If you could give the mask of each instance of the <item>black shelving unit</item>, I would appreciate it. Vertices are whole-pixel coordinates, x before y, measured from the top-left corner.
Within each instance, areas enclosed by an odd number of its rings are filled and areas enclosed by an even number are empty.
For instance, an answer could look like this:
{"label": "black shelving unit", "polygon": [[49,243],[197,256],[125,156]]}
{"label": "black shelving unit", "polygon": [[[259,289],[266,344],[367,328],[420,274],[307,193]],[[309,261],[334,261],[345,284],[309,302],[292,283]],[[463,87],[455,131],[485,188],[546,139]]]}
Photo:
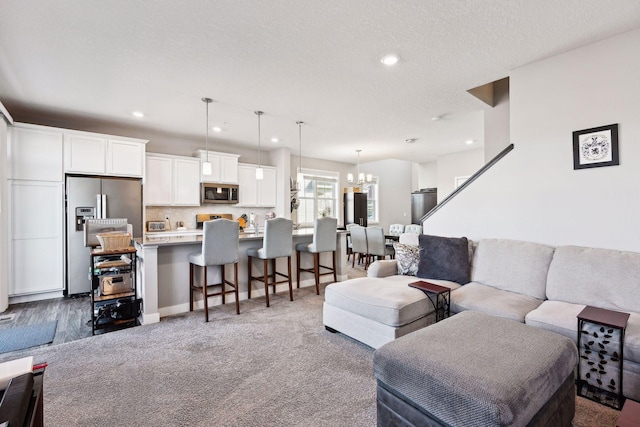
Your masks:
{"label": "black shelving unit", "polygon": [[[130,248],[112,251],[94,250],[90,251],[91,280],[92,284],[91,299],[91,314],[92,334],[101,333],[138,325],[138,319],[140,312],[141,300],[137,294],[136,277],[136,248]],[[104,285],[110,282],[125,287],[121,292],[113,293],[105,290]]]}

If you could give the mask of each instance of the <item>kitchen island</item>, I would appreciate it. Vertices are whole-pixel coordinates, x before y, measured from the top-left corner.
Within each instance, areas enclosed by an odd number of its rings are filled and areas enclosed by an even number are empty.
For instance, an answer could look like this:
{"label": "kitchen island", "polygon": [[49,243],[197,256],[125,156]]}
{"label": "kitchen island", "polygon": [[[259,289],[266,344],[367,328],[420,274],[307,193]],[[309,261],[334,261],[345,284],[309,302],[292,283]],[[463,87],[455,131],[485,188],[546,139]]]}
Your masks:
{"label": "kitchen island", "polygon": [[[146,324],[159,322],[161,317],[189,311],[189,266],[188,255],[200,251],[202,243],[202,234],[190,232],[179,235],[174,234],[164,235],[156,233],[135,240],[138,257],[138,272],[137,285],[143,300],[141,323]],[[246,300],[248,293],[247,260],[246,249],[262,246],[263,233],[241,233],[239,241],[238,279],[240,300]],[[296,288],[296,261],[295,246],[299,243],[311,243],[313,238],[313,229],[293,230],[292,267],[292,284]],[[336,265],[338,280],[347,279],[343,274],[345,262],[344,257],[346,241],[345,232],[338,230]],[[220,279],[220,267],[208,267],[208,283],[218,283]],[[264,296],[264,283],[255,280],[252,284],[252,297]],[[313,274],[301,273],[301,286],[315,286]],[[301,261],[303,268],[313,268],[313,258],[308,254],[302,254]],[[321,265],[331,265],[331,253],[322,253],[321,257]],[[279,272],[286,272],[286,258],[277,259]],[[221,297],[209,297],[209,307],[221,304]],[[254,275],[262,269],[262,263],[254,259]],[[201,297],[195,296],[195,307],[200,310],[203,306]],[[277,285],[277,292],[288,289],[287,283]],[[232,296],[227,296],[227,304],[234,301]],[[227,267],[229,277],[231,269]],[[240,309],[242,313],[242,303]]]}

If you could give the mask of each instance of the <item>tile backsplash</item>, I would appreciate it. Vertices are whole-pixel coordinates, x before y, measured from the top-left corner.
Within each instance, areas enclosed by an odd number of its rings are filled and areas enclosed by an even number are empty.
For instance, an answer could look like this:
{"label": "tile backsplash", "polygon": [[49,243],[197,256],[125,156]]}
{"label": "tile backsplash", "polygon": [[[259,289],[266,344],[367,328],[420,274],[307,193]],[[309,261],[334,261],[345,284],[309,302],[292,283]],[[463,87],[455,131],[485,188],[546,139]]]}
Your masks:
{"label": "tile backsplash", "polygon": [[231,214],[234,220],[244,214],[248,217],[253,212],[256,216],[256,221],[260,227],[263,223],[266,212],[273,212],[273,208],[262,208],[250,207],[244,208],[231,205],[212,205],[208,206],[186,207],[166,206],[168,207],[146,207],[146,221],[163,221],[168,216],[172,230],[177,227],[176,223],[182,221],[187,229],[196,229],[196,214]]}

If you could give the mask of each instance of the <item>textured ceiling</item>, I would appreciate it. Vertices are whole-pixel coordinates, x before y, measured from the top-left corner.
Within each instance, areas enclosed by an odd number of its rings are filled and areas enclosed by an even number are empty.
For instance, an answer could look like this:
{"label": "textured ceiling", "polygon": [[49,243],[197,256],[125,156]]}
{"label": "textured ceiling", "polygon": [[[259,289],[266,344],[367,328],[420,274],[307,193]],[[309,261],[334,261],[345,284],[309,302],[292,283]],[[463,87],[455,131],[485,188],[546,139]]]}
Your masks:
{"label": "textured ceiling", "polygon": [[[140,1],[122,0],[1,0],[0,5],[0,99],[17,121],[54,123],[63,127],[91,127],[91,123],[107,123],[118,129],[134,129],[135,136],[160,134],[205,141],[205,108],[200,99],[206,96],[215,99],[210,108],[210,126],[219,125],[225,130],[210,137],[232,145],[257,147],[257,120],[253,110],[263,110],[262,137],[263,148],[286,146],[298,153],[298,119],[308,123],[303,129],[303,156],[355,162],[355,149],[362,149],[361,161],[395,158],[423,162],[442,154],[477,147],[483,143],[482,112],[486,106],[465,91],[471,88],[506,77],[515,68],[639,27],[640,23],[640,1],[636,0],[494,0],[488,1],[454,0],[271,0],[267,1],[207,0]],[[402,59],[393,69],[382,65],[379,58],[393,51]],[[142,110],[147,116],[136,120],[130,112]],[[472,138],[479,143],[469,147],[463,142]],[[274,135],[281,139],[276,145],[268,140]],[[415,144],[405,144],[407,138],[417,138]],[[443,116],[441,121],[432,121],[432,116]]]}

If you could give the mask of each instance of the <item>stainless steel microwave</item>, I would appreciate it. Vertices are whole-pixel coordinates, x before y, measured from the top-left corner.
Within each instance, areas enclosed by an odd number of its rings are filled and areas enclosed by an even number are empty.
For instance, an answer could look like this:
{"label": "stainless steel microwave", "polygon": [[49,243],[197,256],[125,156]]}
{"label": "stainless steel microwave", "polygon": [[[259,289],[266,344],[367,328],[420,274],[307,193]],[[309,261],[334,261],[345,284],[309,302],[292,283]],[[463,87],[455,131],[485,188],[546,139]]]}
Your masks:
{"label": "stainless steel microwave", "polygon": [[238,203],[238,185],[230,184],[224,184],[202,183],[201,186],[201,204],[234,204]]}

